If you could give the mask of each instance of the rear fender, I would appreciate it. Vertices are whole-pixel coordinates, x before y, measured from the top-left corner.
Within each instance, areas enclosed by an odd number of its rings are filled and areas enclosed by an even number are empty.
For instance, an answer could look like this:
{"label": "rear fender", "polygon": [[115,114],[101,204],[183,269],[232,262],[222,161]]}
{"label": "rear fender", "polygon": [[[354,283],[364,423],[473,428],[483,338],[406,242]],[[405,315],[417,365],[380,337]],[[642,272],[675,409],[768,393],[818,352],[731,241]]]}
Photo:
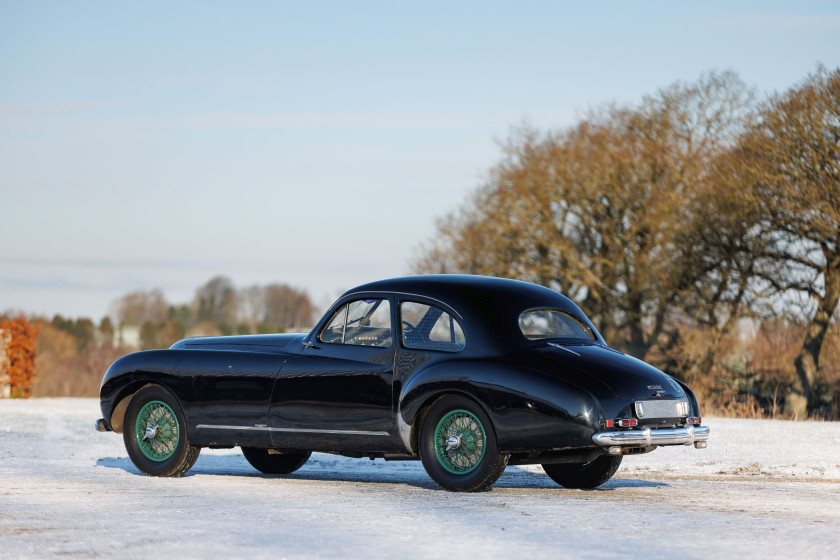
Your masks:
{"label": "rear fender", "polygon": [[675,377],[671,376],[674,381],[683,389],[688,400],[691,410],[689,416],[694,416],[699,417],[701,416],[698,402],[695,395],[691,389],[683,382]]}
{"label": "rear fender", "polygon": [[476,401],[490,417],[495,430],[499,447],[503,452],[550,450],[591,446],[591,436],[598,431],[600,408],[595,398],[588,392],[563,380],[526,368],[512,365],[477,361],[439,363],[416,372],[403,385],[399,398],[398,421],[403,442],[407,449],[415,450],[406,428],[416,429],[424,407],[440,395],[449,393],[464,394]]}

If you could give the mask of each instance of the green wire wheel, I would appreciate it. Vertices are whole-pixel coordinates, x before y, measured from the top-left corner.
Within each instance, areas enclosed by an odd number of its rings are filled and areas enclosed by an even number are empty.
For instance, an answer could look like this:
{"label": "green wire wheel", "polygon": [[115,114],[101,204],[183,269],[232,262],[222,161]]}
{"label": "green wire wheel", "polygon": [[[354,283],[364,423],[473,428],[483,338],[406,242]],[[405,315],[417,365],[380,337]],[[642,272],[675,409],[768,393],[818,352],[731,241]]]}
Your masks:
{"label": "green wire wheel", "polygon": [[159,462],[164,461],[172,457],[177,448],[179,440],[179,425],[175,413],[170,406],[160,400],[155,400],[145,403],[138,412],[135,424],[135,435],[139,448],[148,459]]}
{"label": "green wire wheel", "polygon": [[465,395],[448,394],[438,397],[423,414],[418,439],[418,450],[423,466],[431,478],[443,489],[456,492],[476,492],[489,488],[501,476],[508,462],[509,454],[500,452],[491,418],[477,402]]}
{"label": "green wire wheel", "polygon": [[133,395],[125,411],[123,427],[123,437],[126,449],[132,462],[142,473],[151,476],[179,477],[188,471],[195,463],[202,448],[189,442],[188,425],[178,401],[168,389],[156,384],[147,384]]}
{"label": "green wire wheel", "polygon": [[485,452],[487,438],[483,425],[476,415],[466,410],[456,409],[443,416],[437,424],[434,437],[436,456],[441,465],[450,473],[461,475],[469,473],[476,469],[481,463]]}

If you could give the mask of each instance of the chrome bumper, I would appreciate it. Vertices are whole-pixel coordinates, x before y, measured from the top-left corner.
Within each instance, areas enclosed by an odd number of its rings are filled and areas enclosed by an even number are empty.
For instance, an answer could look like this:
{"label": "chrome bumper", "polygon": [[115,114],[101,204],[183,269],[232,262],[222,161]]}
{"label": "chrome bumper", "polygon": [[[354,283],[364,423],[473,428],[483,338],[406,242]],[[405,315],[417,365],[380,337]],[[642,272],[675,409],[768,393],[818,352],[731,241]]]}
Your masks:
{"label": "chrome bumper", "polygon": [[706,442],[709,437],[709,426],[694,426],[690,425],[683,428],[663,428],[651,429],[645,426],[640,429],[600,432],[593,435],[591,440],[598,445],[604,447],[617,446],[640,446],[645,447],[671,445],[690,445],[699,442]]}

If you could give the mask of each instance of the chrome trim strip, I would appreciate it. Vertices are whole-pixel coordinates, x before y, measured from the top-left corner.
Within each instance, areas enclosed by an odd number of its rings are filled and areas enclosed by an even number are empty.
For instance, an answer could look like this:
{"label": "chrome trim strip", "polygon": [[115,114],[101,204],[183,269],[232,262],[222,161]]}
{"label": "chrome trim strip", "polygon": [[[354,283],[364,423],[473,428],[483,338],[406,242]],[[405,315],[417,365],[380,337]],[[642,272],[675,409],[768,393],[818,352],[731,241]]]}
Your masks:
{"label": "chrome trim strip", "polygon": [[390,432],[380,431],[368,431],[346,430],[309,429],[283,428],[269,428],[270,431],[275,432],[313,433],[322,434],[354,435],[373,436],[390,436]]}
{"label": "chrome trim strip", "polygon": [[580,354],[568,348],[557,343],[549,342],[548,345],[564,350],[579,357],[580,357]]}
{"label": "chrome trim strip", "polygon": [[280,428],[276,428],[260,426],[245,426],[215,425],[200,424],[195,427],[201,429],[237,430],[248,431],[260,431],[281,432],[302,433],[325,434],[348,435],[377,436],[390,436],[390,432],[378,431],[340,430],[316,429]]}
{"label": "chrome trim strip", "polygon": [[688,426],[684,428],[658,428],[652,429],[645,427],[635,430],[600,432],[593,435],[592,440],[595,444],[605,447],[619,445],[647,447],[665,445],[689,445],[695,442],[708,440],[710,431],[708,426]]}
{"label": "chrome trim strip", "polygon": [[254,431],[267,431],[271,430],[267,427],[255,426],[241,426],[219,425],[214,425],[200,424],[195,427],[198,429],[214,429],[231,430]]}

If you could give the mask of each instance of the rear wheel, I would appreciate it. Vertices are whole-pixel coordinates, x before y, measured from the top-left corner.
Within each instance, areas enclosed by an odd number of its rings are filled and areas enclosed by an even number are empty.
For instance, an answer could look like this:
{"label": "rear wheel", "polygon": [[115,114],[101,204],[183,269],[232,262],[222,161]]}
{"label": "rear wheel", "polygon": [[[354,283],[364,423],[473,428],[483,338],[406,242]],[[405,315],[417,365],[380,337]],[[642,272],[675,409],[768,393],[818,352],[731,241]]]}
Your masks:
{"label": "rear wheel", "polygon": [[165,389],[156,385],[147,385],[135,394],[126,410],[123,431],[124,442],[129,456],[136,467],[146,475],[154,476],[177,477],[187,472],[195,464],[200,452],[200,447],[189,443],[186,431],[186,422],[177,400]]}
{"label": "rear wheel", "polygon": [[261,472],[267,474],[289,474],[299,469],[306,463],[312,452],[290,453],[279,453],[275,454],[271,453],[267,449],[247,447],[241,447],[242,452],[247,461],[256,469]]}
{"label": "rear wheel", "polygon": [[431,406],[422,423],[420,435],[420,454],[425,470],[436,483],[446,490],[474,492],[488,488],[500,477],[506,467],[509,456],[498,451],[495,434],[490,419],[474,401],[462,396],[443,396]]}
{"label": "rear wheel", "polygon": [[548,476],[558,484],[567,488],[588,489],[597,487],[605,483],[613,476],[620,466],[622,459],[621,455],[604,455],[586,463],[573,463],[543,464],[542,466]]}

